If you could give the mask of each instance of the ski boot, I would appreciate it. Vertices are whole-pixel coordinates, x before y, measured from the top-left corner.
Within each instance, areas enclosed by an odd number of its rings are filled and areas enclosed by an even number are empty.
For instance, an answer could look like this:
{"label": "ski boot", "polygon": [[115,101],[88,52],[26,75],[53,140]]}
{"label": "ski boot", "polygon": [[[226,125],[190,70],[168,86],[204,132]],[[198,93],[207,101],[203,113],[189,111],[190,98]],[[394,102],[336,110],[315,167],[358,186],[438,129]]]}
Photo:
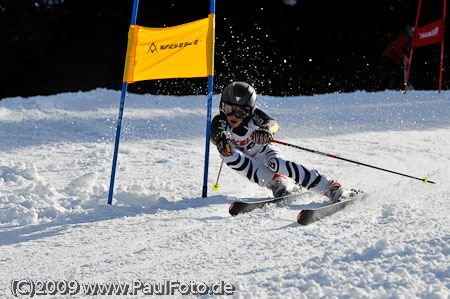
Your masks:
{"label": "ski boot", "polygon": [[275,198],[286,196],[292,194],[291,190],[289,190],[293,188],[289,188],[288,182],[287,178],[281,175],[277,174],[275,174],[271,181],[270,188],[273,192],[274,199]]}
{"label": "ski boot", "polygon": [[329,198],[332,203],[336,203],[340,202],[343,198],[350,198],[356,196],[359,192],[353,189],[349,190],[342,189],[341,184],[335,181],[331,181],[325,192],[325,196]]}
{"label": "ski boot", "polygon": [[343,196],[343,189],[341,188],[341,184],[335,181],[331,181],[329,185],[325,191],[325,193],[324,195],[329,198],[332,203],[336,203],[341,201],[341,199]]}

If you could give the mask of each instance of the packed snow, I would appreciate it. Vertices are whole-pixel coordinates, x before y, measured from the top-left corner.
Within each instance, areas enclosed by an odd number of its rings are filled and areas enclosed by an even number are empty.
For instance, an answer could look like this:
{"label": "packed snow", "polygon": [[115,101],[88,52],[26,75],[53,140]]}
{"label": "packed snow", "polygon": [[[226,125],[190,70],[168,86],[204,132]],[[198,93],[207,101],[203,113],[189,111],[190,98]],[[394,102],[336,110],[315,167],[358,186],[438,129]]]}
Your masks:
{"label": "packed snow", "polygon": [[[398,91],[338,93],[284,98],[259,95],[258,106],[278,120],[281,128],[275,136],[278,140],[413,176],[417,180],[279,145],[286,157],[338,180],[344,187],[362,189],[368,197],[327,218],[308,226],[299,226],[295,220],[299,211],[310,206],[325,205],[327,198],[307,193],[295,200],[234,217],[229,215],[228,208],[234,200],[269,197],[271,193],[224,167],[219,180],[220,190],[213,191],[221,160],[215,148],[211,147],[207,198],[202,198],[207,96],[164,96],[128,94],[125,103],[113,205],[107,204],[120,95],[120,91],[98,89],[93,91],[21,98],[5,98],[0,103],[0,298],[29,297],[34,282],[36,291],[49,293],[52,285],[59,285],[55,296],[78,283],[77,297],[85,297],[88,283],[135,283],[133,298],[145,297],[145,289],[139,285],[151,286],[154,293],[164,284],[175,285],[173,299],[187,291],[202,293],[214,283],[226,298],[450,298],[450,292],[450,154],[450,91],[410,91],[405,95]],[[218,113],[219,94],[213,96],[213,115]],[[437,184],[421,182],[426,177]],[[128,297],[113,294],[104,297]]]}

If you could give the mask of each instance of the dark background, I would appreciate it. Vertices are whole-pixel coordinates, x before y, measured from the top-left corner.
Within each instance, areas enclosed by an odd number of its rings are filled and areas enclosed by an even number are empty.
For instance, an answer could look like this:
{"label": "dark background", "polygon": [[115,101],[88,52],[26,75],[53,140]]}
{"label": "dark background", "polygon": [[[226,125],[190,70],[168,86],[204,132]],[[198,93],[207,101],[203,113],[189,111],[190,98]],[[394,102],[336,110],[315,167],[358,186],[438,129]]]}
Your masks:
{"label": "dark background", "polygon": [[[254,85],[258,93],[285,96],[361,90],[374,91],[386,89],[377,82],[385,73],[378,63],[382,50],[408,25],[414,26],[419,0],[297,1],[289,0],[295,5],[286,5],[287,0],[216,0],[216,35],[214,93],[218,93],[228,83],[234,80],[244,80]],[[0,16],[1,82],[0,97],[44,95],[70,91],[90,90],[100,87],[121,90],[126,49],[128,28],[131,20],[132,0],[0,0]],[[173,26],[207,17],[209,10],[209,0],[140,0],[138,13],[137,24],[148,27]],[[416,89],[437,90],[439,77],[440,44],[434,44],[414,50],[410,81]],[[207,78],[191,79],[152,80],[130,84],[128,90],[135,93],[172,94],[206,94]],[[443,0],[423,0],[419,26],[425,25],[442,17]],[[448,73],[449,57],[444,53],[443,89],[448,89],[450,78]]]}

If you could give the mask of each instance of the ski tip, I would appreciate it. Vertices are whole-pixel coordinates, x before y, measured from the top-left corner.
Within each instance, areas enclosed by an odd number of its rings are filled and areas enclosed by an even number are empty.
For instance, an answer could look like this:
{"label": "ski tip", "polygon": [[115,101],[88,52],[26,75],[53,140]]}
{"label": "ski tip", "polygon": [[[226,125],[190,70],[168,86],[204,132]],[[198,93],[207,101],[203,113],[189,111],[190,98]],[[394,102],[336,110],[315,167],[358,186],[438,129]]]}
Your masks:
{"label": "ski tip", "polygon": [[297,217],[297,223],[299,223],[300,225],[301,217],[303,211],[300,211]]}
{"label": "ski tip", "polygon": [[229,207],[229,213],[232,214],[232,209],[235,203],[233,202]]}
{"label": "ski tip", "polygon": [[236,214],[233,210],[233,206],[234,207],[236,202],[233,202],[229,207],[229,213],[233,216],[237,215]]}

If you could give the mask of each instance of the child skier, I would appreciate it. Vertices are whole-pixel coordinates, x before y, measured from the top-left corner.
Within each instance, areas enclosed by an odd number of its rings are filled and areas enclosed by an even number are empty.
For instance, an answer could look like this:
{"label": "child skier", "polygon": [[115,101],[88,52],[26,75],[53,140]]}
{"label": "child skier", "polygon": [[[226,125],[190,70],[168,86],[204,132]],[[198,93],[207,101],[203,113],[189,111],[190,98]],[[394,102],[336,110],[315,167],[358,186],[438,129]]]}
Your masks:
{"label": "child skier", "polygon": [[287,177],[291,178],[299,186],[316,193],[327,196],[333,203],[339,201],[343,196],[347,197],[339,183],[301,165],[284,159],[282,153],[276,145],[270,141],[279,128],[278,123],[261,110],[256,108],[257,96],[253,87],[243,82],[233,82],[225,87],[222,93],[220,103],[220,114],[213,118],[211,128],[211,141],[217,148],[224,161],[230,168],[261,186],[272,190],[275,198],[291,194],[295,186],[288,184]]}

